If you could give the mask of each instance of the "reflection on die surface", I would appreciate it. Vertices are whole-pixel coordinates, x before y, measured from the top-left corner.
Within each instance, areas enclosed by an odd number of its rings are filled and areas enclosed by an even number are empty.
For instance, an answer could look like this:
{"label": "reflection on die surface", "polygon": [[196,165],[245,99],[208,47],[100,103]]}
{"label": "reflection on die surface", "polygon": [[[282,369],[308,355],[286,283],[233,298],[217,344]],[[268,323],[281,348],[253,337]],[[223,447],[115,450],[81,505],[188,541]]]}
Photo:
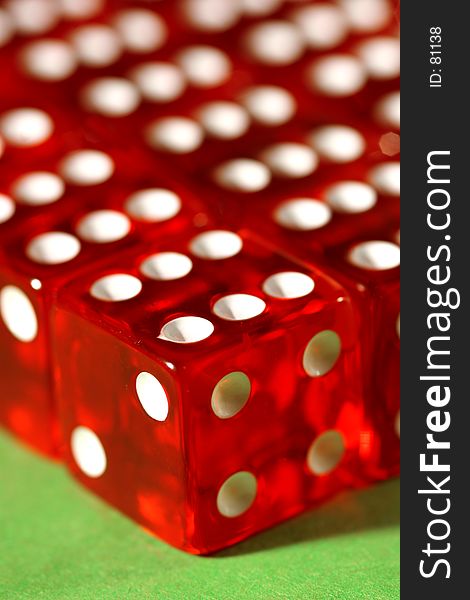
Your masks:
{"label": "reflection on die surface", "polygon": [[165,0],[152,4],[135,2],[40,0],[7,2],[0,10],[0,66],[8,83],[0,101],[0,423],[33,448],[64,461],[78,481],[149,530],[179,548],[198,554],[211,553],[313,506],[342,489],[363,486],[399,473],[399,58],[397,6],[393,0],[333,0],[321,3],[284,0]]}

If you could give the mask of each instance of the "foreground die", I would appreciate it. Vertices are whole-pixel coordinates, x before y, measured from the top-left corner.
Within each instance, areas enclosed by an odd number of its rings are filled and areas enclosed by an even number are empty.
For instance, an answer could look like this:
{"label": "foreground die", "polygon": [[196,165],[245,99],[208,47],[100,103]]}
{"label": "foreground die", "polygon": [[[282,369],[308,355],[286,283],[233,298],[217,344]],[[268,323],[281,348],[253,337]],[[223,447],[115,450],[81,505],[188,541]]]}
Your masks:
{"label": "foreground die", "polygon": [[357,334],[349,298],[343,288],[315,269],[306,270],[250,239],[249,235],[211,230],[164,245],[152,244],[117,256],[108,264],[71,282],[61,291],[54,317],[54,351],[56,390],[64,439],[63,453],[73,473],[93,491],[167,541],[195,554],[215,551],[302,510],[343,488],[364,484],[359,474],[359,440],[364,414],[358,371]]}

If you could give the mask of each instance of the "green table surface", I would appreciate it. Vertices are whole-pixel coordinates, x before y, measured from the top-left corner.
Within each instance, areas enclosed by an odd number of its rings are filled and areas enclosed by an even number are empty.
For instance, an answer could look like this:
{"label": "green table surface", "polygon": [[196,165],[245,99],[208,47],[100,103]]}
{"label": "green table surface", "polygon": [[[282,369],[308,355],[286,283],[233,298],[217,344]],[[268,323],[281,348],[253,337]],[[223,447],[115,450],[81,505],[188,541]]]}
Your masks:
{"label": "green table surface", "polygon": [[118,599],[177,599],[226,600],[248,599],[289,600],[386,600],[399,598],[399,483],[396,479],[363,491],[344,493],[319,509],[300,516],[212,557],[198,557],[187,555],[151,537],[130,521],[81,488],[67,474],[63,466],[42,459],[26,450],[4,433],[0,433],[0,600],[32,599],[85,600]]}

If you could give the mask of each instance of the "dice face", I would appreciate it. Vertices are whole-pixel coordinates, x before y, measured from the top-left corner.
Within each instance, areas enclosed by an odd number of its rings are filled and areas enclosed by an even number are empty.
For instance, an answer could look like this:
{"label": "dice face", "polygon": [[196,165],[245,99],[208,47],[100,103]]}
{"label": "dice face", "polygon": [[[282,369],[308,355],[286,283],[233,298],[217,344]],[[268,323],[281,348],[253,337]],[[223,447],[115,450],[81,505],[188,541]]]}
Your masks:
{"label": "dice face", "polygon": [[[22,239],[22,234],[29,231],[28,225],[13,227],[2,241],[0,273],[0,336],[6,357],[1,366],[0,387],[3,399],[0,417],[1,422],[9,428],[22,439],[45,454],[56,454],[58,437],[57,420],[52,391],[49,317],[55,288],[64,279],[64,264],[75,261],[80,251],[80,243],[76,237],[68,233],[51,231]],[[31,222],[32,231],[47,229],[48,221],[42,215]]]}
{"label": "dice face", "polygon": [[15,255],[16,251],[6,247],[10,237],[14,243],[22,230],[36,234],[59,230],[72,234],[86,242],[102,244],[112,242],[133,243],[142,237],[158,235],[172,235],[193,224],[196,216],[202,224],[208,221],[200,202],[173,177],[168,178],[168,174],[151,161],[142,161],[140,153],[119,151],[107,152],[89,145],[54,155],[28,166],[12,161],[13,168],[7,160],[0,170],[0,247],[5,253]]}
{"label": "dice face", "polygon": [[89,0],[60,3],[62,8],[13,2],[0,11],[0,68],[7,84],[0,100],[0,349],[5,358],[0,366],[0,422],[37,450],[61,457],[79,481],[109,503],[176,547],[198,554],[213,552],[321,502],[341,489],[361,486],[399,473],[399,130],[400,126],[398,8],[394,0],[348,0],[332,3],[239,0],[162,0],[156,4]]}
{"label": "dice face", "polygon": [[[179,393],[180,384],[169,367],[162,361],[157,362],[142,352],[138,345],[125,343],[78,316],[64,312],[57,315],[57,354],[55,377],[62,438],[61,453],[76,477],[97,494],[173,545],[184,548],[187,544],[186,517],[188,472],[184,461]],[[66,344],[70,344],[67,359],[59,358]]]}
{"label": "dice face", "polygon": [[[166,248],[152,244],[138,259],[128,252],[105,267],[98,279],[96,270],[66,285],[60,294],[54,328],[57,393],[66,446],[76,427],[89,427],[98,437],[105,450],[109,466],[127,451],[129,464],[148,466],[149,457],[164,455],[161,478],[167,465],[173,475],[187,466],[188,473],[181,482],[180,501],[191,516],[192,530],[183,530],[185,548],[194,552],[209,552],[238,539],[244,532],[260,529],[329,495],[346,485],[361,485],[361,478],[350,474],[358,470],[360,429],[363,418],[362,391],[358,385],[357,337],[349,298],[343,289],[319,271],[298,270],[298,266],[242,234],[209,230]],[[168,510],[154,462],[152,478],[120,468],[119,482],[106,473],[96,481],[77,463],[72,444],[67,451],[72,470],[93,489],[162,537],[181,545],[138,504],[142,495]],[[248,474],[240,477],[242,491],[246,484],[254,497],[245,508],[238,506],[239,484],[224,494],[224,482],[237,473]],[[293,479],[293,489],[285,490],[277,484],[284,471]],[[115,378],[102,377],[114,365],[127,365]],[[309,459],[309,450],[318,438],[321,447]],[[122,498],[117,490],[123,486],[130,492]],[[122,338],[117,351],[112,335]],[[78,382],[72,391],[68,386],[71,380]],[[111,400],[101,406],[101,395]],[[327,433],[324,451],[321,441]],[[341,383],[349,380],[347,390]],[[73,358],[65,349],[72,348]]]}

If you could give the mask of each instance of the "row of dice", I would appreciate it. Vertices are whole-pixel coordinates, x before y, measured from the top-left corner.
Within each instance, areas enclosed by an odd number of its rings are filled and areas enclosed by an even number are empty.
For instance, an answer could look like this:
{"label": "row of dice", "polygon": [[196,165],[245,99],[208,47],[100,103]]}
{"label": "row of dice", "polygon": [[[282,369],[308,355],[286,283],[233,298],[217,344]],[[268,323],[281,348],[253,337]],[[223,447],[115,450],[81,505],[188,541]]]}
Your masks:
{"label": "row of dice", "polygon": [[[360,31],[393,34],[391,4],[376,0],[367,13],[351,10],[351,1],[291,8],[290,3],[235,1],[160,2],[160,14],[140,9],[117,14],[114,2],[89,2],[80,15],[66,0],[23,0],[47,24],[30,35],[51,31],[56,41],[14,39],[0,59],[12,81],[0,108],[0,346],[2,352],[0,421],[31,446],[64,460],[81,483],[168,542],[194,553],[212,552],[315,504],[342,488],[358,486],[399,472],[399,164],[399,117],[394,43],[360,38]],[[301,57],[307,44],[314,52],[330,49],[319,39],[328,26],[335,47],[345,52],[348,65],[356,48],[369,73],[369,84],[348,90],[348,102],[332,96],[328,103],[296,78],[313,56]],[[164,89],[175,73],[201,94],[170,97],[172,114],[152,103],[162,101],[145,94],[163,74]],[[8,3],[8,13],[0,12],[0,41],[13,29],[28,36],[28,14]],[[233,125],[234,107],[258,123],[234,139],[212,133]],[[76,19],[99,15],[99,21],[77,26],[47,22],[46,6]],[[166,143],[146,143],[141,131],[151,121],[160,126],[166,120]],[[208,141],[183,152],[167,152],[187,142],[188,126],[206,131]],[[134,87],[121,74],[139,74],[132,78],[146,102],[127,111]],[[242,15],[258,18],[273,11],[279,20],[247,26]],[[302,49],[291,60],[279,61],[279,46]],[[150,59],[148,70],[130,56],[144,53]],[[102,79],[89,83],[94,70],[111,67]],[[199,79],[216,74],[218,63],[223,76],[207,85]],[[35,108],[27,104],[36,93]]]}
{"label": "row of dice", "polygon": [[[187,234],[165,242],[145,242],[102,259],[95,257],[93,267],[77,269],[76,258],[66,262],[67,269],[29,266],[27,257],[17,257],[15,268],[2,269],[1,312],[5,327],[0,336],[6,355],[2,377],[3,397],[2,420],[20,436],[41,448],[59,452],[82,483],[173,544],[195,552],[211,551],[307,506],[346,486],[357,485],[395,473],[398,465],[398,340],[396,324],[399,288],[391,272],[398,268],[392,242],[355,244],[337,269],[345,281],[344,288],[319,270],[286,258],[247,234],[209,230],[188,240]],[[194,517],[175,521],[183,510]]]}

